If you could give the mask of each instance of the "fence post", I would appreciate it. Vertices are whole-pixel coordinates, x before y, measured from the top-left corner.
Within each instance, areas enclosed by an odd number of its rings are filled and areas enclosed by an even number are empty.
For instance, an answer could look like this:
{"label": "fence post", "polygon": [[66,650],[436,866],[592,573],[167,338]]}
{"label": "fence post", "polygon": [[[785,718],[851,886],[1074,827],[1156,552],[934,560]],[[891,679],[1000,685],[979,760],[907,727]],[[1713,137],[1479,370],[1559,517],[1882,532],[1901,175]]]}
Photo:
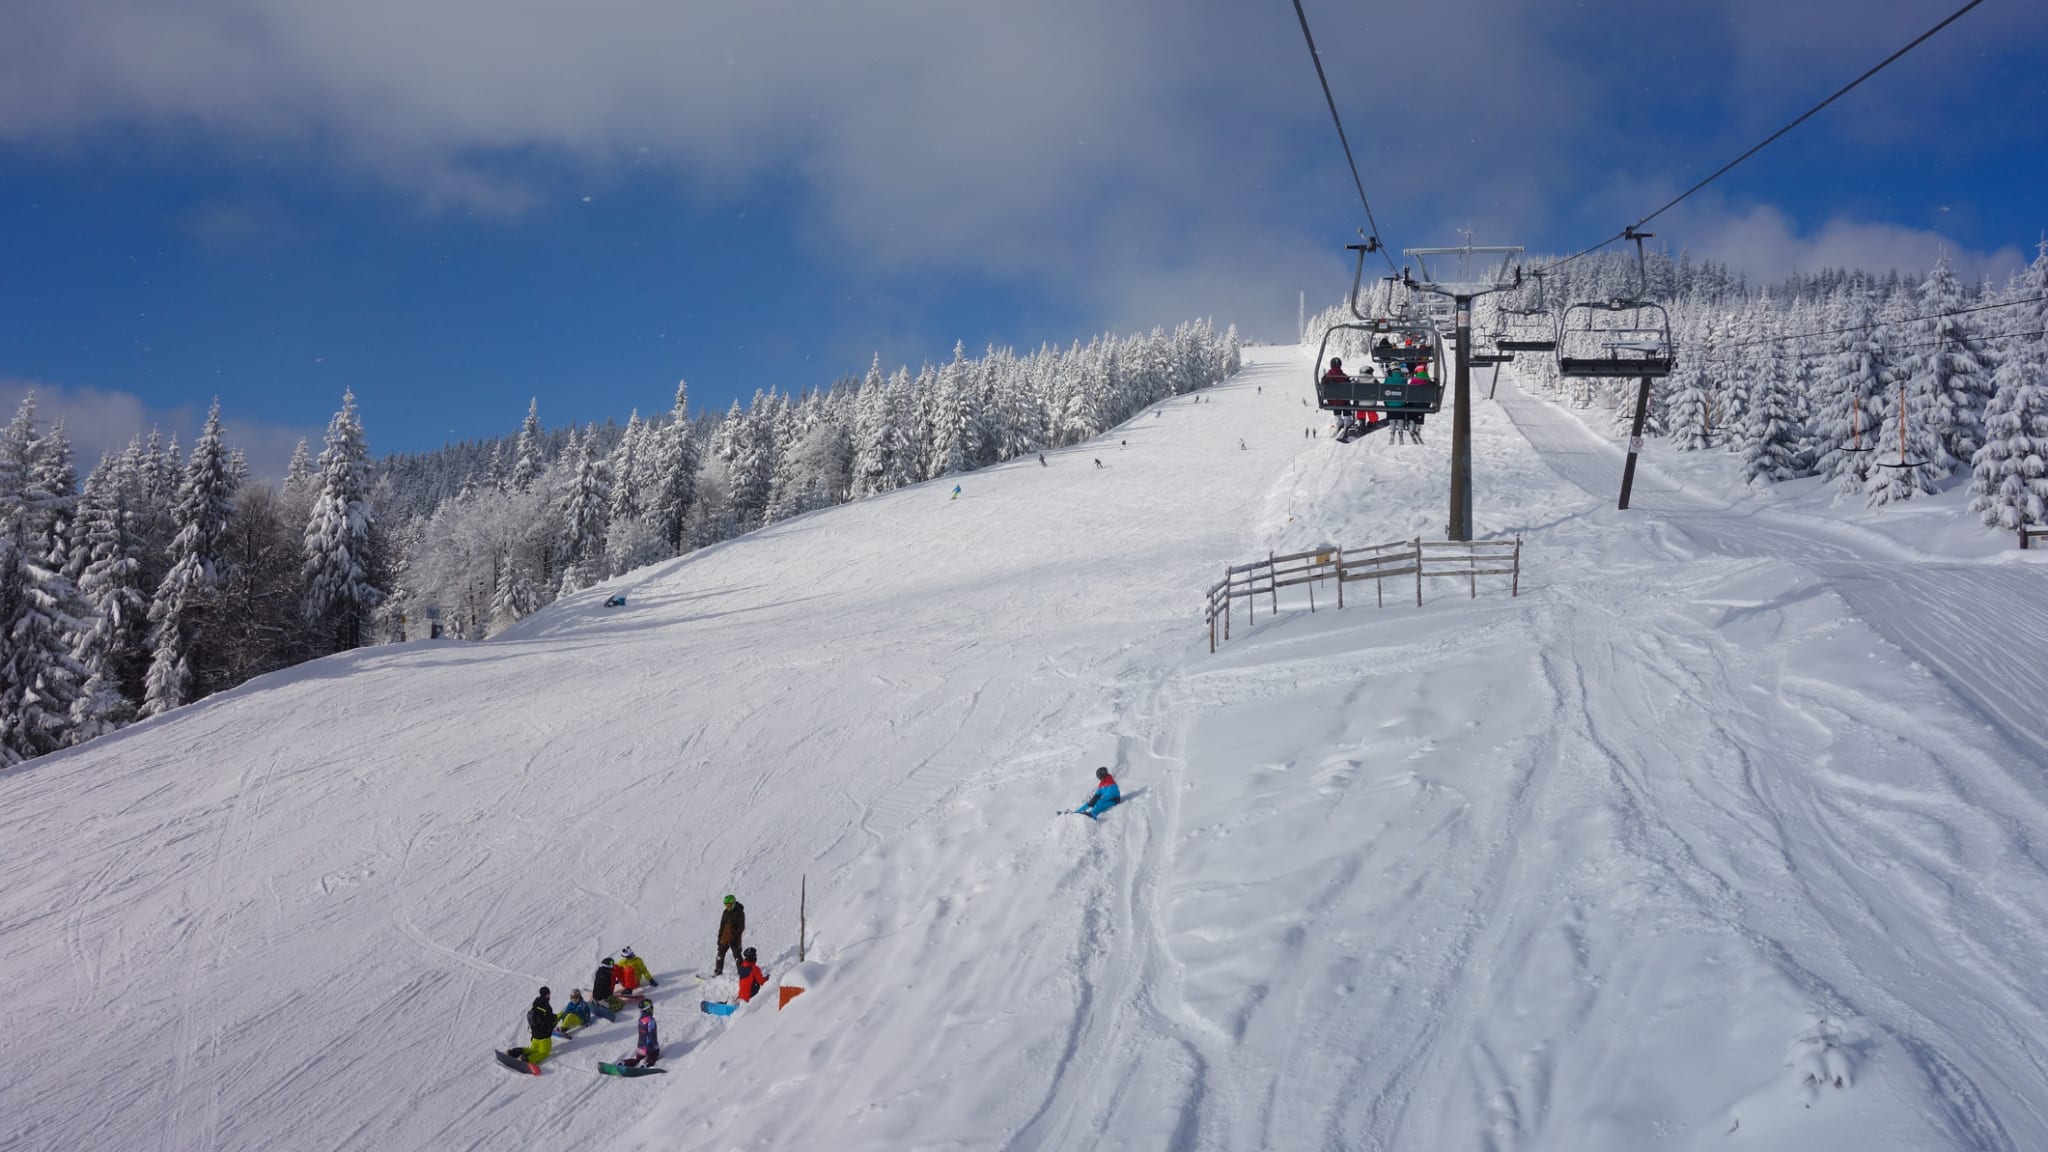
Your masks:
{"label": "fence post", "polygon": [[799,938],[799,959],[800,963],[805,960],[806,916],[807,890],[807,875],[800,875],[800,915]]}
{"label": "fence post", "polygon": [[1416,572],[1416,604],[1419,609],[1423,604],[1423,563],[1422,542],[1418,536],[1413,543]]}
{"label": "fence post", "polygon": [[1275,571],[1274,552],[1269,550],[1268,570],[1269,584],[1269,590],[1271,594],[1273,613],[1277,615],[1278,608],[1277,603],[1277,577]]}
{"label": "fence post", "polygon": [[1224,618],[1225,622],[1224,637],[1227,641],[1231,636],[1232,618],[1231,613],[1232,612],[1229,565],[1226,565],[1226,572],[1223,585],[1225,612]]}
{"label": "fence post", "polygon": [[1518,597],[1519,581],[1519,561],[1522,541],[1518,535],[1515,540],[1513,563],[1513,573],[1511,589],[1511,597]]}
{"label": "fence post", "polygon": [[1209,638],[1209,650],[1212,655],[1216,650],[1216,615],[1214,611],[1215,603],[1213,593],[1207,599],[1207,619]]}
{"label": "fence post", "polygon": [[1476,600],[1476,567],[1477,563],[1476,556],[1476,543],[1468,543],[1468,573],[1470,581],[1470,599]]}
{"label": "fence post", "polygon": [[1337,605],[1340,610],[1344,608],[1344,574],[1342,548],[1338,547],[1334,552],[1337,578]]}

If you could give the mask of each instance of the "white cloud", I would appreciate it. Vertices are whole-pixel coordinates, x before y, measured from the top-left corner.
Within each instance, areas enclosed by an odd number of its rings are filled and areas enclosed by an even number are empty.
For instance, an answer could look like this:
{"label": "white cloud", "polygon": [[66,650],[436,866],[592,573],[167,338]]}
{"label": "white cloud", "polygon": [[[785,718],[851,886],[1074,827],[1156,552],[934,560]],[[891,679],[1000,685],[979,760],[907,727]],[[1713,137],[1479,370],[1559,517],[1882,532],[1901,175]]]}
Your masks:
{"label": "white cloud", "polygon": [[[181,446],[188,449],[205,421],[206,410],[193,408],[153,409],[132,393],[85,387],[70,387],[13,378],[0,378],[0,419],[11,418],[28,392],[35,392],[39,420],[46,426],[62,419],[82,478],[105,453],[118,453],[137,435],[147,436],[151,429],[159,429],[167,436],[175,434]],[[272,479],[282,478],[299,438],[307,438],[317,454],[322,432],[236,419],[223,414],[223,441],[245,453],[254,476]]]}
{"label": "white cloud", "polygon": [[1781,210],[1763,205],[1738,214],[1695,214],[1688,222],[1685,245],[1694,252],[1746,272],[1753,281],[1779,279],[1795,271],[1809,273],[1829,268],[1862,269],[1879,275],[1893,269],[1905,274],[1929,269],[1944,253],[1965,284],[1988,274],[2002,284],[2006,275],[2026,262],[2017,247],[2008,246],[1989,253],[1970,250],[1939,233],[1882,223],[1835,218],[1804,235]]}

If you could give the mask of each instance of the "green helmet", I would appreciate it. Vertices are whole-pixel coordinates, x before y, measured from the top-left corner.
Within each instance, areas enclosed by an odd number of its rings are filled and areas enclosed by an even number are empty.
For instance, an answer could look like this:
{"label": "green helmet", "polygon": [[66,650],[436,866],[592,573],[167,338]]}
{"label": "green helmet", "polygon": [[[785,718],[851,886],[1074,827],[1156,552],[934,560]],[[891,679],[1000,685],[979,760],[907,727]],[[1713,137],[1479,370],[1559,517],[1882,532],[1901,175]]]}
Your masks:
{"label": "green helmet", "polygon": [[723,899],[723,903],[728,906],[735,904],[736,900],[735,896],[731,894],[727,894]]}

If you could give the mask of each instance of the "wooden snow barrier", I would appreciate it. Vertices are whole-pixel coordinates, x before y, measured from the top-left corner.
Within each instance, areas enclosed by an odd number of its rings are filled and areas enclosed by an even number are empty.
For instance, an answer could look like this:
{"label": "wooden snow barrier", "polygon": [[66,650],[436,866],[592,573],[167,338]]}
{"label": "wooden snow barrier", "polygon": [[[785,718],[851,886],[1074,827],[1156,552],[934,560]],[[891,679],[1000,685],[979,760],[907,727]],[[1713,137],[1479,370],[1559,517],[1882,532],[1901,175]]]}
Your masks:
{"label": "wooden snow barrier", "polygon": [[2032,540],[2037,539],[2048,541],[2048,527],[2030,527],[2023,525],[2018,528],[2019,545],[2022,550],[2030,549]]}
{"label": "wooden snow barrier", "polygon": [[1521,539],[1509,540],[1463,542],[1414,540],[1343,548],[1334,544],[1287,555],[1269,553],[1269,557],[1227,567],[1223,579],[1207,590],[1205,617],[1211,653],[1217,650],[1219,622],[1222,640],[1229,640],[1235,613],[1234,602],[1242,599],[1248,624],[1255,623],[1260,597],[1267,599],[1269,615],[1279,613],[1281,588],[1305,587],[1309,611],[1315,612],[1317,588],[1328,588],[1339,610],[1346,606],[1345,584],[1373,581],[1376,605],[1384,607],[1387,581],[1413,576],[1416,606],[1422,606],[1425,579],[1449,577],[1467,579],[1471,597],[1476,598],[1479,576],[1510,576],[1510,596],[1518,596]]}

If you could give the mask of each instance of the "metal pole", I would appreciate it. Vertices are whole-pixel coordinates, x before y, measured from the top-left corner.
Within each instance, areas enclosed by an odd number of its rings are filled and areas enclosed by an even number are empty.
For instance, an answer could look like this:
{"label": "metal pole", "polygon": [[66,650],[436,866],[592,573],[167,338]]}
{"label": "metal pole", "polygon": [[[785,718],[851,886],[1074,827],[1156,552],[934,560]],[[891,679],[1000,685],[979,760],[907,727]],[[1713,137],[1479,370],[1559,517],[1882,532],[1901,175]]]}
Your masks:
{"label": "metal pole", "polygon": [[799,959],[801,963],[805,960],[806,915],[807,895],[807,875],[802,875],[800,879],[800,919],[799,942]]}
{"label": "metal pole", "polygon": [[1451,450],[1450,518],[1447,535],[1453,541],[1468,542],[1472,539],[1473,501],[1471,465],[1471,420],[1469,355],[1471,295],[1455,295],[1457,345],[1454,376],[1454,393],[1453,436]]}
{"label": "metal pole", "polygon": [[1637,460],[1641,447],[1652,380],[1650,376],[1643,376],[1640,381],[1618,506],[1620,510],[1628,510]]}

